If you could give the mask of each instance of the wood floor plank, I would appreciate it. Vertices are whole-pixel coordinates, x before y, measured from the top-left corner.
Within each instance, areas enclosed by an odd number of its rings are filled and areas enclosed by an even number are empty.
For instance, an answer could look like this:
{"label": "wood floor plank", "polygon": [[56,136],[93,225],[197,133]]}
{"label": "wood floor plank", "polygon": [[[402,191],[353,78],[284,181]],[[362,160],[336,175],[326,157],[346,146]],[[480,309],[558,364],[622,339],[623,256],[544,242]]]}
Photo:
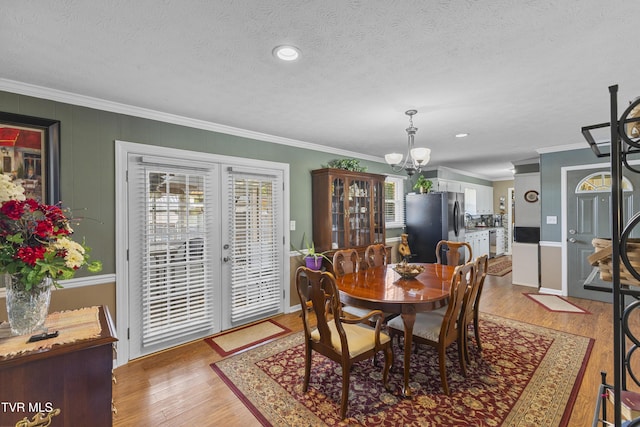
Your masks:
{"label": "wood floor plank", "polygon": [[[258,422],[242,403],[208,366],[222,358],[200,339],[199,341],[135,361],[116,369],[117,383],[113,386],[114,401],[119,413],[114,418],[114,427],[136,425],[197,426],[222,425],[229,427],[260,426]],[[511,274],[502,277],[487,276],[483,293],[480,311],[575,334],[595,338],[594,345],[569,423],[569,427],[580,427],[591,425],[600,378],[600,371],[608,371],[611,379],[613,375],[612,324],[612,304],[574,298],[567,298],[571,302],[587,310],[592,314],[576,314],[551,312],[525,296],[522,292],[535,292],[535,288],[511,285]],[[295,332],[303,329],[298,312],[274,317],[275,321]],[[640,315],[632,319],[632,324],[640,330]],[[640,373],[639,361],[633,360],[634,368]]]}

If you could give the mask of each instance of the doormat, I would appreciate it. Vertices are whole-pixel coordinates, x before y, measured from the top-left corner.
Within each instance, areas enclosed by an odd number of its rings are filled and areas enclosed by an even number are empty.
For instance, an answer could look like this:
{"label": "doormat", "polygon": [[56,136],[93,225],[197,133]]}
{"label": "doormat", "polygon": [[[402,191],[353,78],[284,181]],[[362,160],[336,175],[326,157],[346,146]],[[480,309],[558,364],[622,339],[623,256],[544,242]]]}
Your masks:
{"label": "doormat", "polygon": [[411,357],[411,375],[412,399],[404,399],[400,391],[403,381],[402,352],[394,345],[395,363],[389,379],[389,391],[382,386],[382,365],[374,366],[369,359],[353,365],[350,377],[349,403],[346,420],[340,420],[339,414],[342,376],[339,364],[313,351],[310,384],[307,394],[302,392],[304,373],[304,333],[296,333],[215,363],[210,366],[254,415],[263,426],[451,426],[530,426],[567,427],[593,344],[593,339],[483,313],[480,319],[480,331],[484,349],[479,355],[473,346],[466,377],[461,375],[455,343],[447,349],[447,372],[451,393],[448,397],[441,389],[437,350],[428,346],[420,346]]}
{"label": "doormat", "polygon": [[504,276],[512,271],[512,260],[510,255],[506,255],[495,258],[489,259],[488,265],[487,274],[495,276]]}
{"label": "doormat", "polygon": [[591,313],[572,303],[561,297],[556,295],[542,294],[524,293],[524,295],[541,305],[549,311],[570,313],[587,314],[591,314]]}
{"label": "doormat", "polygon": [[245,350],[274,339],[290,332],[291,330],[270,319],[265,321],[236,329],[211,337],[203,339],[218,353],[224,357]]}

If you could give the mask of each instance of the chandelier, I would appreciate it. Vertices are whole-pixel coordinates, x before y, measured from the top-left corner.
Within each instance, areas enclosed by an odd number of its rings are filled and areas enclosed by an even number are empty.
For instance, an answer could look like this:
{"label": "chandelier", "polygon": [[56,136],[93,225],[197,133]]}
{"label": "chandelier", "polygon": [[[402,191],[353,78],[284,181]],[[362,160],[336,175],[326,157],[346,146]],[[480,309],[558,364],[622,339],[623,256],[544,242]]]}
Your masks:
{"label": "chandelier", "polygon": [[417,114],[417,110],[409,110],[404,113],[409,116],[410,126],[406,130],[408,137],[408,149],[406,158],[403,163],[403,155],[400,153],[391,153],[385,155],[385,160],[392,168],[394,172],[406,171],[407,175],[412,176],[417,172],[421,172],[421,168],[429,162],[431,149],[420,147],[416,148],[414,145],[414,138],[415,134],[418,129],[413,125],[413,115]]}

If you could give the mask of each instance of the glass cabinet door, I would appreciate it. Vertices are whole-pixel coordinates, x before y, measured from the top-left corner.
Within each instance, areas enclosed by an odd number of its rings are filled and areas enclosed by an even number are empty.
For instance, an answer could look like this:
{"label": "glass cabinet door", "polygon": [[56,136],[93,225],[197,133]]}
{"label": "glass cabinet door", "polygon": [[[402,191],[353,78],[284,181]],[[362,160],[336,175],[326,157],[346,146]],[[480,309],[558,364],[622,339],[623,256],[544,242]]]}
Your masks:
{"label": "glass cabinet door", "polygon": [[371,244],[371,231],[370,216],[371,202],[370,204],[371,189],[370,180],[365,180],[354,179],[350,181],[349,190],[349,246],[365,246]]}
{"label": "glass cabinet door", "polygon": [[374,223],[373,225],[374,243],[384,243],[385,233],[383,213],[384,193],[384,182],[375,181],[372,186],[372,194],[371,201],[373,212],[372,216]]}
{"label": "glass cabinet door", "polygon": [[347,209],[345,197],[345,180],[341,177],[331,177],[331,224],[332,228],[331,233],[332,238],[331,243],[331,248],[342,248],[346,246],[345,235],[346,235],[345,224],[345,219],[347,215]]}

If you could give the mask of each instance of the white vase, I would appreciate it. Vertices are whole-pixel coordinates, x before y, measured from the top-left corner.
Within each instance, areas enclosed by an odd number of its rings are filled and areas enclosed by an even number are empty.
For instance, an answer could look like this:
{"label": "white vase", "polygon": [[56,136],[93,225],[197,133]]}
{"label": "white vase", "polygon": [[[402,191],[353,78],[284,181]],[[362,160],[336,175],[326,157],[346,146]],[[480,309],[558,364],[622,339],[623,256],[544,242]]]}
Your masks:
{"label": "white vase", "polygon": [[13,335],[24,335],[42,331],[49,309],[52,284],[51,278],[46,278],[38,284],[33,286],[29,291],[26,291],[18,276],[5,274],[6,298],[6,305],[9,323]]}

